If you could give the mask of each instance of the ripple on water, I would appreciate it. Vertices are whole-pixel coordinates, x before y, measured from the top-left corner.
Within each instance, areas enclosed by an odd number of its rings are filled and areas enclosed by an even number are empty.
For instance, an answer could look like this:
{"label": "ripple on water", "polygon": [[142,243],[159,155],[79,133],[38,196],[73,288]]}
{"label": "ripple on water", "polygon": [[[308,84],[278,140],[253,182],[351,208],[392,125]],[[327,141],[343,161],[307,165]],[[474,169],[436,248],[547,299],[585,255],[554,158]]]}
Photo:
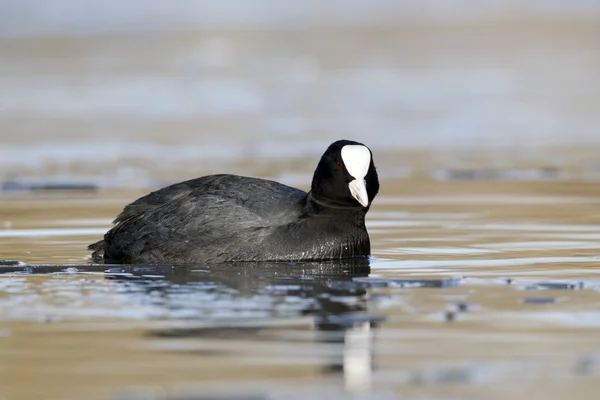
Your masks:
{"label": "ripple on water", "polygon": [[[90,335],[101,332],[139,332],[143,342],[134,344],[161,363],[167,357],[185,357],[178,361],[180,366],[193,359],[190,371],[205,362],[224,363],[235,358],[228,370],[243,366],[258,369],[273,365],[278,371],[287,368],[316,368],[328,377],[343,377],[345,385],[422,388],[455,385],[473,386],[513,381],[503,367],[507,357],[515,359],[512,369],[526,368],[532,376],[542,370],[523,366],[531,359],[541,366],[549,346],[564,350],[553,376],[580,371],[584,376],[596,374],[595,359],[583,357],[597,345],[592,334],[600,325],[600,279],[593,279],[599,258],[576,252],[594,249],[595,225],[524,222],[516,224],[489,222],[483,208],[499,202],[489,198],[469,212],[447,212],[460,203],[442,199],[439,213],[419,208],[419,212],[374,211],[369,224],[375,256],[364,265],[329,265],[325,263],[285,263],[237,266],[196,265],[187,267],[136,265],[28,265],[12,260],[0,264],[0,320],[43,322],[44,329],[59,335],[82,331]],[[105,232],[93,217],[85,223],[43,224],[31,229],[5,229],[6,240],[31,236],[44,243]],[[528,204],[546,204],[531,197]],[[314,398],[327,391],[321,387]],[[510,355],[496,350],[506,347]],[[403,204],[411,206],[409,198]]]}
{"label": "ripple on water", "polygon": [[[87,312],[87,319],[101,316],[118,318],[217,319],[280,318],[303,314],[319,314],[330,308],[335,309],[339,312],[367,312],[357,299],[365,294],[364,288],[350,279],[354,276],[367,276],[369,262],[358,265],[350,264],[339,265],[318,264],[294,265],[231,265],[216,267],[205,266],[200,270],[194,266],[114,266],[94,265],[62,266],[6,266],[13,278],[0,280],[3,284],[0,290],[13,296],[0,298],[4,305],[0,314],[5,319],[33,319],[38,320],[47,314],[57,318],[81,318]],[[38,294],[48,300],[30,299],[27,311],[14,308],[26,286],[35,287]]]}

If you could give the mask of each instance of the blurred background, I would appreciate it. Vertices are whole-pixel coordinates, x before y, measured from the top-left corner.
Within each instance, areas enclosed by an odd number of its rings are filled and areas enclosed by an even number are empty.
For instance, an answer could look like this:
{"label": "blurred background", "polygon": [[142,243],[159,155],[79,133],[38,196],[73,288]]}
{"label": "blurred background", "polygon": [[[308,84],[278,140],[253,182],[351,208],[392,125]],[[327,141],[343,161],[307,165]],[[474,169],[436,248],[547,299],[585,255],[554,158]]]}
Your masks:
{"label": "blurred background", "polygon": [[[593,0],[507,0],[503,1],[345,0],[231,0],[213,1],[1,0],[0,9],[0,178],[90,180],[100,185],[115,187],[147,186],[157,179],[178,179],[216,171],[245,173],[250,159],[256,174],[272,175],[275,163],[279,179],[290,181],[293,170],[309,173],[327,144],[339,138],[357,139],[372,147],[384,164],[389,160],[387,173],[399,177],[423,159],[458,166],[468,158],[478,157],[486,165],[517,165],[517,158],[526,163],[546,151],[542,165],[584,163],[599,175],[594,148],[600,143],[600,2]],[[315,162],[293,162],[308,157]]]}
{"label": "blurred background", "polygon": [[[593,398],[600,390],[600,257],[600,0],[0,0],[0,399],[208,399],[207,387],[243,395],[218,398],[338,399],[344,391],[367,394],[361,399],[419,398],[538,399]],[[329,143],[340,138],[360,140],[373,150],[382,186],[367,219],[374,257],[368,271],[350,272],[295,265],[279,270],[202,268],[198,270],[123,270],[89,265],[88,245],[100,239],[125,204],[164,184],[211,173],[224,172],[266,177],[306,189],[318,159]],[[95,192],[29,190],[63,185],[106,188]],[[164,391],[188,389],[195,395],[168,397]],[[256,391],[276,396],[252,397]],[[143,396],[147,388],[160,394]]]}

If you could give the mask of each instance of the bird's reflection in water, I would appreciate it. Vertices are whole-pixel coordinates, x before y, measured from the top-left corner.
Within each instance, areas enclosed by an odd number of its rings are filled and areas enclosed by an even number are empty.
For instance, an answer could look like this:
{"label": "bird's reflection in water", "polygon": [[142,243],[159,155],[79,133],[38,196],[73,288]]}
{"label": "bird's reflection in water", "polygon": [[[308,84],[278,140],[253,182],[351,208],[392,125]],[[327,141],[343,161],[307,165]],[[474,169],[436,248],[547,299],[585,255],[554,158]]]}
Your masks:
{"label": "bird's reflection in water", "polygon": [[224,340],[264,340],[264,332],[276,326],[269,322],[292,320],[299,317],[309,318],[316,332],[316,341],[339,349],[323,368],[325,373],[343,373],[345,388],[352,391],[369,389],[373,360],[373,331],[381,320],[367,312],[366,286],[353,278],[369,276],[370,271],[369,258],[359,258],[345,261],[292,263],[282,262],[252,263],[247,262],[212,265],[160,266],[116,266],[107,270],[107,278],[117,280],[137,294],[141,292],[154,304],[158,304],[171,311],[173,318],[199,322],[189,326],[150,331],[148,335],[157,338],[206,338]]}

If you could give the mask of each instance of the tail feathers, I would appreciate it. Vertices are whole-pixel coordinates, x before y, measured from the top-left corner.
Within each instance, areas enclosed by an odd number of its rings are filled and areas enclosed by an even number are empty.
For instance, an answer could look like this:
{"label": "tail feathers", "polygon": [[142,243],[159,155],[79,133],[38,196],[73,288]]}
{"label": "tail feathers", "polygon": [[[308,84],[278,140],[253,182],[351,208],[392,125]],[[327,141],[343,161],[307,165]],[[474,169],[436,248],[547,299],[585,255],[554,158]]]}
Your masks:
{"label": "tail feathers", "polygon": [[91,256],[92,261],[95,263],[103,263],[104,261],[104,242],[105,241],[101,240],[88,246],[88,250],[93,252]]}

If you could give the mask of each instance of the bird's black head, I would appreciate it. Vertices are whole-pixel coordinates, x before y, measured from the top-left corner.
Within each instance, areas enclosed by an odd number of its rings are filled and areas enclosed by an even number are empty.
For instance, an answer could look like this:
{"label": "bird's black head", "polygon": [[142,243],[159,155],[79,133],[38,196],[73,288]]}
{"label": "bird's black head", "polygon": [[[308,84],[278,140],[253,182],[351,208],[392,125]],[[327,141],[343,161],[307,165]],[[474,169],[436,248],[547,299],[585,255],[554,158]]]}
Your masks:
{"label": "bird's black head", "polygon": [[348,140],[340,140],[331,144],[320,159],[314,174],[311,187],[311,194],[314,199],[323,204],[337,207],[360,208],[368,210],[379,189],[379,183],[377,174],[370,149],[361,143]]}

